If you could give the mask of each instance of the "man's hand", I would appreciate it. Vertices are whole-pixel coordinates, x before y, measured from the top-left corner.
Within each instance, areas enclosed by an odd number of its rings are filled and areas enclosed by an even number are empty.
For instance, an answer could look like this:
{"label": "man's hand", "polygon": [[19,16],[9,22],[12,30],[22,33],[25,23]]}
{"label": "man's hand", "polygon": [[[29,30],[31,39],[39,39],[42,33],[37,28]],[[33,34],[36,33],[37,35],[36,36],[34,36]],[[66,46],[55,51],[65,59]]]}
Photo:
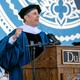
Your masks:
{"label": "man's hand", "polygon": [[15,34],[13,35],[13,39],[17,39],[20,35],[23,29],[21,28],[17,28]]}

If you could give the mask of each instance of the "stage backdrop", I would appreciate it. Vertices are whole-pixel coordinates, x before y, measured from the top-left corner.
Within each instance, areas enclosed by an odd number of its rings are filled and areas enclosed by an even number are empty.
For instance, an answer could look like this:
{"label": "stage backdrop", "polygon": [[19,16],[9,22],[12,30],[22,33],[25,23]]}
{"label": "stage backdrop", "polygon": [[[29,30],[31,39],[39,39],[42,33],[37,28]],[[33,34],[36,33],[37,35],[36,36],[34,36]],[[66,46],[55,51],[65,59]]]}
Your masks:
{"label": "stage backdrop", "polygon": [[22,8],[30,4],[35,4],[33,3],[39,4],[42,10],[40,18],[40,22],[38,27],[43,31],[45,31],[47,33],[51,33],[55,35],[57,39],[59,39],[60,40],[62,44],[60,45],[72,45],[72,42],[76,41],[80,41],[80,0],[74,0],[76,1],[72,0],[0,0],[0,40],[8,34],[14,29],[22,25],[23,23],[22,19],[19,17],[18,13],[20,10]]}

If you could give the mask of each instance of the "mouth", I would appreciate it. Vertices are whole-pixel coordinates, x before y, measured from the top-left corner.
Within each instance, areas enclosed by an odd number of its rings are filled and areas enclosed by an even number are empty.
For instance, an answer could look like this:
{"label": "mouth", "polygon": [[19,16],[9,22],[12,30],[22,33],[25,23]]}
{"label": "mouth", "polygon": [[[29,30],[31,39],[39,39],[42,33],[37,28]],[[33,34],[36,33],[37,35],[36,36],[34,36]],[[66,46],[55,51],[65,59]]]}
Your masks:
{"label": "mouth", "polygon": [[35,21],[39,22],[39,20],[35,20]]}

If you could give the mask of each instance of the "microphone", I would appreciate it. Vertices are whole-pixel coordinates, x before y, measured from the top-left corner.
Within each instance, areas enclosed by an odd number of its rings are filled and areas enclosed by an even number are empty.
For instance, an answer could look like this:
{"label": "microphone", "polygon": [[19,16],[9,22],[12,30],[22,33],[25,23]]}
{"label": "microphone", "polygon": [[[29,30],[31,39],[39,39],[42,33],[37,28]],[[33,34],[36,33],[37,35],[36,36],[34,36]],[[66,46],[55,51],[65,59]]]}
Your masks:
{"label": "microphone", "polygon": [[73,42],[72,44],[75,46],[80,46],[80,42]]}
{"label": "microphone", "polygon": [[62,43],[52,34],[47,34],[48,37],[50,42],[55,44],[56,45],[60,45]]}

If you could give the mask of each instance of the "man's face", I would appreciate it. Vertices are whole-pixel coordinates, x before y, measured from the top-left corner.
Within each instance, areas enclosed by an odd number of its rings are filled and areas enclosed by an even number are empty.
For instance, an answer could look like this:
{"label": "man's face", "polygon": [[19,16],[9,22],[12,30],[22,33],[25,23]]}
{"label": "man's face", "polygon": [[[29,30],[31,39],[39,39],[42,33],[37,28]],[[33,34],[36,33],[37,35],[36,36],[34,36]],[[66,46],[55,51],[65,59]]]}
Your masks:
{"label": "man's face", "polygon": [[29,12],[26,16],[27,16],[26,18],[26,22],[28,26],[29,25],[33,27],[37,26],[39,21],[39,14],[37,10],[38,9],[33,9],[33,10]]}

